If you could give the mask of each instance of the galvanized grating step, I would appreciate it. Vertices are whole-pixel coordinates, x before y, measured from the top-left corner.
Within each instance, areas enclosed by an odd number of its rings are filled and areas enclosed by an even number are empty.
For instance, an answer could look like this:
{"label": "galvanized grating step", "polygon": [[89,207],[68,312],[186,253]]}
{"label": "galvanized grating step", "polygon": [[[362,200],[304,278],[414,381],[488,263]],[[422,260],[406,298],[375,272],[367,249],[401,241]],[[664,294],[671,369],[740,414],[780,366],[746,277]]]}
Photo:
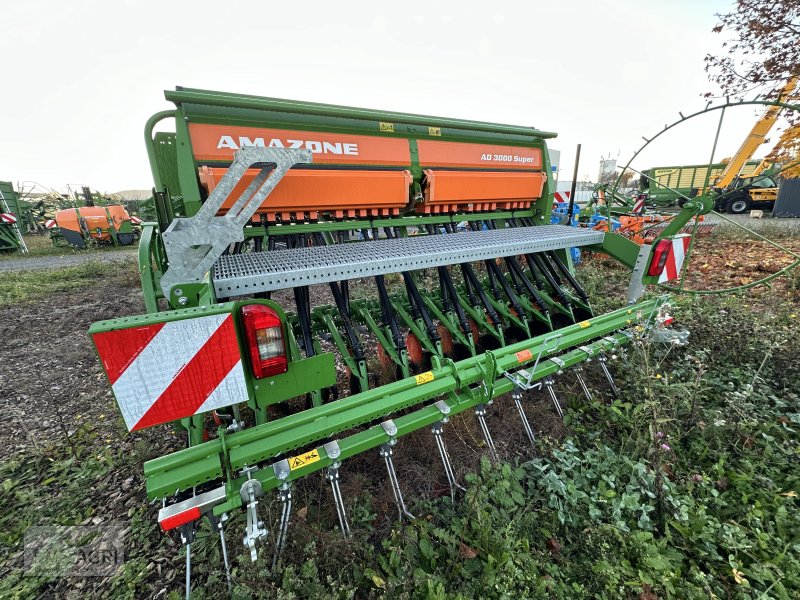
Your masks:
{"label": "galvanized grating step", "polygon": [[357,242],[320,247],[311,247],[223,256],[214,265],[212,276],[217,297],[222,298],[330,282],[483,260],[507,256],[602,243],[604,232],[557,225],[545,225],[473,232],[468,232]]}

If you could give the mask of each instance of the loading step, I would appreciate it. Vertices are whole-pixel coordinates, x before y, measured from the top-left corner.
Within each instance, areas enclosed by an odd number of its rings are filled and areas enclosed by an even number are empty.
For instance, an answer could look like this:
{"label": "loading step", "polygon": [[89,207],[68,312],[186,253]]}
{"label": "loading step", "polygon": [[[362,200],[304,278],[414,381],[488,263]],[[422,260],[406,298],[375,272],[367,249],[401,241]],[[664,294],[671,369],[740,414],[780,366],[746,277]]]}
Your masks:
{"label": "loading step", "polygon": [[538,252],[603,243],[604,232],[559,225],[543,225],[482,231],[475,231],[368,241],[221,256],[215,264],[212,273],[215,292],[218,299],[269,291],[380,275]]}

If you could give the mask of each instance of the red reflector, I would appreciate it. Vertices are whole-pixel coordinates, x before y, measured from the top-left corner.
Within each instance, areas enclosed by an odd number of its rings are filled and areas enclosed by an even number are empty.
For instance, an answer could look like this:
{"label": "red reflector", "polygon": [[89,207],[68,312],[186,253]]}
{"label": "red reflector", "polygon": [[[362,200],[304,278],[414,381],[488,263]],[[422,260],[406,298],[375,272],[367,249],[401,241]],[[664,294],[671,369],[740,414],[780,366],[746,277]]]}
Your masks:
{"label": "red reflector", "polygon": [[283,373],[287,371],[288,365],[283,334],[283,325],[277,313],[269,306],[257,304],[251,304],[242,308],[242,315],[249,349],[251,366],[254,377],[258,379]]}
{"label": "red reflector", "polygon": [[168,531],[190,522],[197,520],[201,517],[201,513],[199,507],[193,507],[183,512],[166,518],[158,523],[163,531]]}
{"label": "red reflector", "polygon": [[657,276],[661,274],[672,251],[672,241],[664,239],[658,242],[653,253],[652,259],[648,271],[648,275],[653,276]]}

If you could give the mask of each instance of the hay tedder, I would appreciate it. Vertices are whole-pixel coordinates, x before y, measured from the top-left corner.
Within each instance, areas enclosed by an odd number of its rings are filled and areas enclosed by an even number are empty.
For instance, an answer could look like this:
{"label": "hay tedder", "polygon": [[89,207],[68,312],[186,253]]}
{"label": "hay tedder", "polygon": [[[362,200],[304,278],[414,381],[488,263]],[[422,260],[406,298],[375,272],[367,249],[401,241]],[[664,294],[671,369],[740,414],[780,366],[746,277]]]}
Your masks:
{"label": "hay tedder", "polygon": [[[449,417],[472,410],[491,456],[496,454],[486,407],[493,402],[513,401],[526,436],[534,444],[534,432],[526,413],[526,398],[537,388],[563,416],[553,379],[571,377],[589,395],[580,366],[590,360],[617,393],[606,358],[629,341],[669,322],[663,297],[639,301],[646,285],[676,278],[690,237],[678,233],[691,219],[712,209],[714,200],[702,195],[687,202],[653,242],[640,245],[616,233],[549,224],[553,194],[546,142],[556,134],[532,128],[179,88],[165,95],[177,108],[154,115],[146,125],[146,141],[155,184],[158,223],[143,224],[138,259],[147,314],[96,323],[89,330],[129,431],[170,423],[186,432],[189,447],[145,463],[147,496],[164,504],[158,516],[162,530],[178,530],[187,551],[204,516],[221,539],[227,568],[223,523],[234,510],[246,513],[244,544],[254,560],[269,534],[257,508],[264,494],[275,493],[283,507],[271,546],[276,561],[285,543],[291,514],[293,481],[321,472],[328,481],[342,533],[349,535],[348,515],[339,483],[341,465],[356,454],[371,452],[384,463],[400,516],[409,516],[392,459],[399,438],[422,429],[432,432],[443,477],[454,498],[460,488],[444,442]],[[596,314],[567,257],[569,247],[608,254],[632,270],[627,305],[606,314]],[[175,121],[175,133],[153,131],[167,118]]]}

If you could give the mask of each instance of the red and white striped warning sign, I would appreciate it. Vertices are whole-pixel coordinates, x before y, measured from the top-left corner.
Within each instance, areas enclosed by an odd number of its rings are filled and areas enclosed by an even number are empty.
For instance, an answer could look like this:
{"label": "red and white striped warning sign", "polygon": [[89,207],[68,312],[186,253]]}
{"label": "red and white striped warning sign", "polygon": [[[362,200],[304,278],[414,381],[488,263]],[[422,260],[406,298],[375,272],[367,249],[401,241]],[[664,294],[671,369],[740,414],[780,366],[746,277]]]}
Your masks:
{"label": "red and white striped warning sign", "polygon": [[142,223],[142,221],[139,217],[135,216],[130,216],[130,219],[133,224],[137,224],[137,225]]}
{"label": "red and white striped warning sign", "polygon": [[248,395],[239,347],[232,315],[225,313],[162,323],[138,326],[93,334],[94,342],[129,431],[136,430],[224,407],[247,400]]}
{"label": "red and white striped warning sign", "polygon": [[0,213],[0,223],[9,224],[14,224],[18,221],[15,215],[11,213]]}
{"label": "red and white striped warning sign", "polygon": [[571,191],[564,191],[560,192],[554,192],[554,202],[569,202],[571,194]]}
{"label": "red and white striped warning sign", "polygon": [[680,273],[691,239],[691,235],[685,234],[679,234],[670,240],[672,245],[672,249],[668,254],[664,268],[658,280],[659,283],[670,281],[677,278]]}
{"label": "red and white striped warning sign", "polygon": [[645,194],[639,194],[634,201],[633,210],[632,212],[636,214],[640,214],[644,211],[645,205]]}
{"label": "red and white striped warning sign", "polygon": [[56,228],[57,224],[55,220],[53,219],[49,219],[45,221],[45,228],[50,229]]}

